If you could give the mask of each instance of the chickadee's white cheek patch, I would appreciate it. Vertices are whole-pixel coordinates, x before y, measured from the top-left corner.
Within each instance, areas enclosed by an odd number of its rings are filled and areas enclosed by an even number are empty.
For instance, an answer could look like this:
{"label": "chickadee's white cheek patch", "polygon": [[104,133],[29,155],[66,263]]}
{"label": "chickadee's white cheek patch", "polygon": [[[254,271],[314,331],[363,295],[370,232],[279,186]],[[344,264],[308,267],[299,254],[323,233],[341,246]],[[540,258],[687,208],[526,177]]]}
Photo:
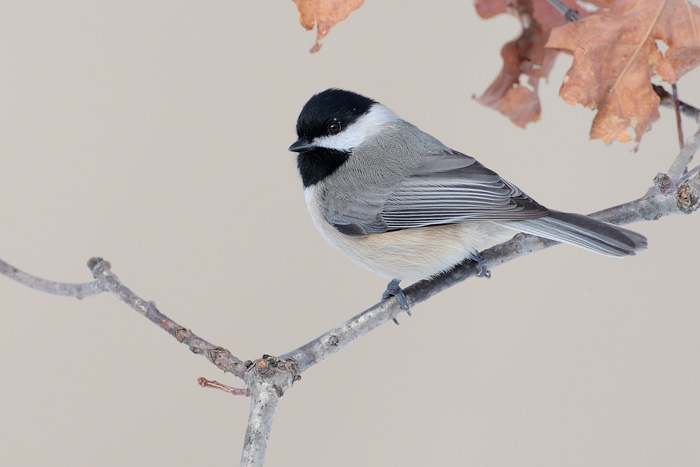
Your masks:
{"label": "chickadee's white cheek patch", "polygon": [[329,149],[348,151],[364,143],[369,139],[377,135],[386,124],[399,120],[398,116],[388,108],[380,104],[375,104],[368,113],[364,114],[337,134],[327,136],[319,137],[314,140],[315,145]]}

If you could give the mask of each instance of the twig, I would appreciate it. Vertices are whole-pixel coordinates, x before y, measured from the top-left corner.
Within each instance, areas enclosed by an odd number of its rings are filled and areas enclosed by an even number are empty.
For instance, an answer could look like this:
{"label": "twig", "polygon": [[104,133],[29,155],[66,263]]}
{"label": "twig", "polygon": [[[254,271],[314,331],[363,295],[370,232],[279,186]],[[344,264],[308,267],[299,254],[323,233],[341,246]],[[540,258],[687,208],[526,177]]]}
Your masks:
{"label": "twig", "polygon": [[677,185],[680,178],[685,171],[700,147],[700,127],[697,132],[687,139],[680,152],[672,164],[667,173],[671,180]]}
{"label": "twig", "polygon": [[[652,84],[653,89],[660,98],[660,105],[667,107],[675,108],[676,104],[673,99],[672,95],[665,90],[662,86]],[[681,113],[691,118],[700,123],[700,109],[697,108],[680,100],[677,100],[678,107]]]}
{"label": "twig", "polygon": [[1,260],[0,261],[0,273],[28,287],[47,293],[65,296],[71,296],[79,299],[106,292],[100,286],[97,280],[87,283],[66,283],[50,281],[24,272]]}
{"label": "twig", "polygon": [[678,182],[679,185],[681,185],[692,178],[694,176],[700,172],[700,165],[697,166],[683,175]]}
{"label": "twig", "polygon": [[567,23],[573,22],[579,20],[580,17],[578,12],[570,8],[560,0],[547,0],[565,19]]}
{"label": "twig", "polygon": [[193,353],[203,355],[211,362],[224,371],[230,372],[243,380],[245,372],[245,366],[243,362],[234,356],[226,349],[212,344],[196,335],[190,330],[183,327],[159,311],[154,302],[147,302],[139,297],[126,287],[121,282],[110,270],[111,264],[101,258],[91,258],[88,262],[88,266],[103,289],[111,292],[132,308],[166,331],[180,342],[188,346]]}
{"label": "twig", "polygon": [[201,377],[196,380],[200,386],[204,388],[209,387],[221,390],[235,396],[243,396],[250,397],[250,390],[246,388],[237,388],[226,385],[213,380],[209,380],[203,377]]}
{"label": "twig", "polygon": [[672,85],[672,96],[673,100],[677,126],[677,130],[679,142],[679,146],[682,151],[684,145],[684,141],[679,103],[678,96],[677,86],[674,82]]}

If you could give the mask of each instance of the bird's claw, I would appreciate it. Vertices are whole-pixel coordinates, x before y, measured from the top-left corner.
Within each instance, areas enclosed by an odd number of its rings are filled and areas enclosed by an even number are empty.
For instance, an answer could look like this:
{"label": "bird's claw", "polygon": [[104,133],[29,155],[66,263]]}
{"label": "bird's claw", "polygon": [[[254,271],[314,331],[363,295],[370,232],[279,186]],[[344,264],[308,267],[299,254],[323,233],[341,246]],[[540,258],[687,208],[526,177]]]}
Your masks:
{"label": "bird's claw", "polygon": [[477,252],[472,259],[476,262],[479,270],[477,273],[477,277],[486,278],[491,278],[491,272],[488,267],[486,260]]}
{"label": "bird's claw", "polygon": [[[395,297],[399,303],[402,309],[411,317],[410,307],[407,301],[405,294],[403,290],[399,285],[400,281],[399,279],[393,279],[388,285],[385,291],[382,295],[382,300],[387,299],[391,297]],[[393,320],[395,324],[399,324],[395,317]]]}

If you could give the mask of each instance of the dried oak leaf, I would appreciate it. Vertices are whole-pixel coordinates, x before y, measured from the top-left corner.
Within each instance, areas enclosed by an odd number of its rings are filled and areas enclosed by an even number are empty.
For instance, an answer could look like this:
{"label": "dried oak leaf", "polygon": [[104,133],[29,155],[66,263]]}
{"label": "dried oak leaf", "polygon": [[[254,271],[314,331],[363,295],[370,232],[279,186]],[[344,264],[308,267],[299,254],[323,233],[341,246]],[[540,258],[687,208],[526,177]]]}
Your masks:
{"label": "dried oak leaf", "polygon": [[[605,144],[615,141],[627,142],[633,139],[639,142],[643,134],[650,129],[651,123],[659,118],[659,98],[652,88],[651,78],[655,75],[672,85],[685,73],[700,64],[700,8],[691,5],[685,0],[616,0],[610,8],[602,9],[581,20],[555,29],[551,35],[546,47],[563,50],[573,54],[573,65],[567,73],[559,95],[572,106],[578,103],[599,111],[594,119],[590,134],[591,139],[602,139]],[[659,50],[658,41],[662,41],[668,47],[664,54]]]}
{"label": "dried oak leaf", "polygon": [[[544,45],[546,40],[540,29],[535,30],[527,29],[519,39],[506,43],[500,51],[504,62],[503,68],[499,75],[483,94],[475,99],[480,103],[496,110],[506,116],[515,124],[524,128],[527,123],[539,120],[541,111],[538,93],[539,78],[546,76],[552,67],[555,56],[550,50],[545,53]],[[528,76],[527,85],[520,84],[520,78],[522,74]]]}
{"label": "dried oak leaf", "polygon": [[[509,12],[520,18],[523,28],[520,37],[505,44],[501,50],[504,65],[499,75],[481,96],[475,99],[482,104],[497,110],[518,126],[525,127],[527,123],[539,120],[541,109],[538,94],[539,79],[547,77],[552,68],[557,51],[545,48],[551,30],[555,27],[565,24],[565,18],[546,0],[477,0],[475,6],[478,14],[485,19],[503,13]],[[577,9],[577,5],[574,0],[565,0],[568,8]],[[527,83],[521,81],[522,75],[527,76]],[[582,10],[581,15],[587,14]]]}
{"label": "dried oak leaf", "polygon": [[293,0],[296,5],[299,12],[300,22],[305,29],[310,30],[316,25],[317,31],[317,36],[314,44],[310,50],[311,53],[318,52],[321,47],[320,40],[326,36],[332,27],[339,22],[347,18],[351,12],[358,8],[363,4],[364,0]]}

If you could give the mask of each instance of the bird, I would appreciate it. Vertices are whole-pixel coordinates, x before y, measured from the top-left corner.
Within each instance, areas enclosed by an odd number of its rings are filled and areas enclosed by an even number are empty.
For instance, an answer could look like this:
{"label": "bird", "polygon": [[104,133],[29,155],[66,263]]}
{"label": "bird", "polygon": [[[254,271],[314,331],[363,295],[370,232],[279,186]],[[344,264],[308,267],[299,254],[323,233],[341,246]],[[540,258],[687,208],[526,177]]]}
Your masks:
{"label": "bird", "polygon": [[297,164],[303,185],[307,206],[314,224],[326,241],[359,265],[390,280],[382,299],[395,296],[402,308],[410,314],[408,302],[400,285],[401,281],[426,279],[448,270],[468,258],[477,262],[480,276],[490,277],[488,266],[479,252],[483,247],[506,239],[516,231],[574,245],[604,255],[616,257],[629,256],[647,248],[647,239],[639,233],[581,215],[548,209],[474,158],[452,149],[399,116],[380,102],[351,91],[331,87],[312,96],[303,107],[296,122],[297,140],[287,149],[297,154]]}

